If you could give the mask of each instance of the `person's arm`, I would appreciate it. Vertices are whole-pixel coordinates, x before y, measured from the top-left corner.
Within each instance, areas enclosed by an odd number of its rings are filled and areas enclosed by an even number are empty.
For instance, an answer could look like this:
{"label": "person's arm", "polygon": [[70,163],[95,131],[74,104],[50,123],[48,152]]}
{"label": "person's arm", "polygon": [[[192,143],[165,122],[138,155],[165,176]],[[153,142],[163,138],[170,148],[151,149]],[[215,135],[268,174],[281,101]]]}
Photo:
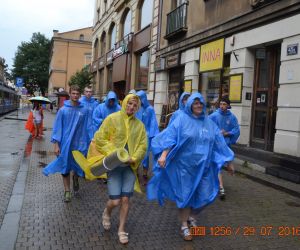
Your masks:
{"label": "person's arm", "polygon": [[166,158],[170,150],[171,149],[167,149],[163,151],[159,159],[158,158],[158,163],[161,168],[165,168],[166,162]]}
{"label": "person's arm", "polygon": [[56,156],[59,156],[60,152],[60,148],[58,142],[55,142],[54,145],[54,152]]}

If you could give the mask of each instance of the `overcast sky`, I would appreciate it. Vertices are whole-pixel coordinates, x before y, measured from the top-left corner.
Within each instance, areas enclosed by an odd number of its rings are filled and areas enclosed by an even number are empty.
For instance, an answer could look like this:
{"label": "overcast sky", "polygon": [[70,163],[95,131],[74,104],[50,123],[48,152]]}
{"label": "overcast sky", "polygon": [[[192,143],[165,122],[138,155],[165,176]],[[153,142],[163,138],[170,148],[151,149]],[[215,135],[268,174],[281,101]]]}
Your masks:
{"label": "overcast sky", "polygon": [[14,56],[18,46],[21,45],[22,41],[29,42],[34,32],[39,32],[45,35],[49,39],[51,39],[53,34],[53,30],[56,29],[62,32],[88,27],[93,25],[93,17],[95,0],[15,0],[0,0],[0,15],[1,19],[0,24],[0,57],[4,58],[10,70],[12,68]]}

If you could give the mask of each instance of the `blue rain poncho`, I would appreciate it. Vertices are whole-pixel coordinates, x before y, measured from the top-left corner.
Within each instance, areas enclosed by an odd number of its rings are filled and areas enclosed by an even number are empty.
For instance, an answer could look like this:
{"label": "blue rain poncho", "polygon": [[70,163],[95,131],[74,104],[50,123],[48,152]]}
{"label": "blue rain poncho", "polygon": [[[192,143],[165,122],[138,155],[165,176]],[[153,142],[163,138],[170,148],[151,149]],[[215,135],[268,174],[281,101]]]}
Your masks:
{"label": "blue rain poncho", "polygon": [[151,146],[150,148],[152,138],[159,133],[159,130],[154,109],[150,104],[147,99],[147,94],[143,91],[139,91],[135,94],[140,98],[141,102],[141,106],[139,110],[136,115],[137,118],[142,121],[146,129],[148,139],[148,143],[147,152],[142,164],[145,168],[149,168],[149,155],[151,148]]}
{"label": "blue rain poncho", "polygon": [[[104,119],[109,115],[120,110],[121,108],[119,104],[118,103],[117,95],[113,91],[109,91],[106,97],[105,102],[97,106],[93,113],[93,133],[97,132],[97,131],[101,125]],[[113,106],[110,106],[109,103],[110,100],[114,100],[114,102]]]}
{"label": "blue rain poncho", "polygon": [[75,171],[77,175],[82,176],[84,175],[82,170],[77,164],[74,159],[72,154],[72,150],[78,150],[86,156],[89,144],[89,137],[86,129],[87,115],[87,110],[80,101],[78,106],[73,106],[70,100],[64,101],[64,105],[58,112],[54,123],[53,130],[51,140],[52,143],[58,143],[60,148],[60,155],[53,161],[46,166],[43,170],[43,174],[47,176],[55,173],[68,174],[71,170]]}
{"label": "blue rain poncho", "polygon": [[[200,117],[195,117],[192,113],[191,108],[193,103],[197,98],[204,104],[204,99],[200,93],[193,93],[188,100],[184,112],[180,113],[173,123],[155,137],[152,141],[152,148],[155,160],[153,171],[154,175],[147,186],[147,196],[149,200],[157,199],[162,206],[166,198],[175,202],[178,208],[187,208],[200,209],[212,202],[217,195],[219,188],[218,173],[225,162],[233,160],[234,154],[226,144],[224,139],[215,123],[205,115],[205,105],[203,105],[203,111]],[[170,150],[166,158],[166,167],[161,169],[157,162],[158,158],[163,151]]]}
{"label": "blue rain poncho", "polygon": [[92,116],[95,109],[98,105],[99,104],[97,100],[96,99],[92,97],[89,99],[86,98],[86,96],[84,96],[79,99],[79,100],[85,107],[88,111],[87,124],[87,128],[90,142],[92,140],[94,135],[93,130],[93,120]]}
{"label": "blue rain poncho", "polygon": [[177,110],[173,113],[169,122],[168,125],[170,125],[180,113],[184,111],[185,105],[183,104],[183,100],[185,96],[190,96],[190,93],[186,92],[183,92],[180,97],[178,102],[179,106],[179,109]]}
{"label": "blue rain poncho", "polygon": [[227,145],[235,144],[238,139],[240,135],[240,130],[239,125],[237,119],[233,113],[232,114],[230,110],[226,110],[224,113],[220,108],[210,115],[209,114],[209,118],[213,120],[216,123],[220,130],[224,130],[229,133],[229,136],[224,137],[225,141],[226,141]]}

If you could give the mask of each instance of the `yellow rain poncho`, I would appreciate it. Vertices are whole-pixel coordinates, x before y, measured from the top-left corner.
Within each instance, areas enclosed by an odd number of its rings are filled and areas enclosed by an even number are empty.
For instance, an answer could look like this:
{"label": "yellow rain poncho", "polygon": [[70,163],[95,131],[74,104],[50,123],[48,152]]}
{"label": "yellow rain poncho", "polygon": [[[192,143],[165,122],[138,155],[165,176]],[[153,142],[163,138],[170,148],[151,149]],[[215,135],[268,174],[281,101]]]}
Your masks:
{"label": "yellow rain poncho", "polygon": [[[122,109],[119,111],[108,116],[103,122],[99,130],[95,134],[89,148],[87,159],[77,151],[73,153],[75,159],[85,173],[86,179],[92,180],[100,177],[99,176],[95,176],[91,173],[90,169],[98,163],[100,162],[107,156],[119,149],[124,149],[127,143],[129,155],[134,162],[134,163],[130,165],[135,174],[140,164],[144,157],[147,150],[147,137],[145,128],[142,122],[133,115],[129,117],[126,113],[126,107],[129,100],[136,95],[130,94],[125,97],[122,103]],[[136,177],[135,190],[141,192],[138,181]],[[139,97],[136,99],[139,101],[139,107],[140,105]]]}

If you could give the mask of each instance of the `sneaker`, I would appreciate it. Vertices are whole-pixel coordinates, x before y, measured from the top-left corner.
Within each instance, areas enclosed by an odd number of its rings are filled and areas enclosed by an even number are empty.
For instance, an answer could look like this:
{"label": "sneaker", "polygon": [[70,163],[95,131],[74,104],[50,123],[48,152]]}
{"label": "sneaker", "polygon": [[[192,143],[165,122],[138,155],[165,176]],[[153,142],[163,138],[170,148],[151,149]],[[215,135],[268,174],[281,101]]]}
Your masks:
{"label": "sneaker", "polygon": [[197,223],[196,219],[190,216],[187,221],[189,227],[197,227]]}
{"label": "sneaker", "polygon": [[219,196],[221,200],[224,200],[226,195],[225,193],[225,189],[224,188],[220,188],[219,192]]}
{"label": "sneaker", "polygon": [[73,178],[73,188],[74,192],[78,192],[79,190],[79,180],[78,176],[77,179],[74,175]]}
{"label": "sneaker", "polygon": [[182,227],[181,229],[181,233],[183,237],[184,240],[187,241],[191,241],[193,239],[189,228],[187,227]]}
{"label": "sneaker", "polygon": [[69,191],[65,191],[64,196],[64,202],[70,202],[71,200],[71,192]]}

